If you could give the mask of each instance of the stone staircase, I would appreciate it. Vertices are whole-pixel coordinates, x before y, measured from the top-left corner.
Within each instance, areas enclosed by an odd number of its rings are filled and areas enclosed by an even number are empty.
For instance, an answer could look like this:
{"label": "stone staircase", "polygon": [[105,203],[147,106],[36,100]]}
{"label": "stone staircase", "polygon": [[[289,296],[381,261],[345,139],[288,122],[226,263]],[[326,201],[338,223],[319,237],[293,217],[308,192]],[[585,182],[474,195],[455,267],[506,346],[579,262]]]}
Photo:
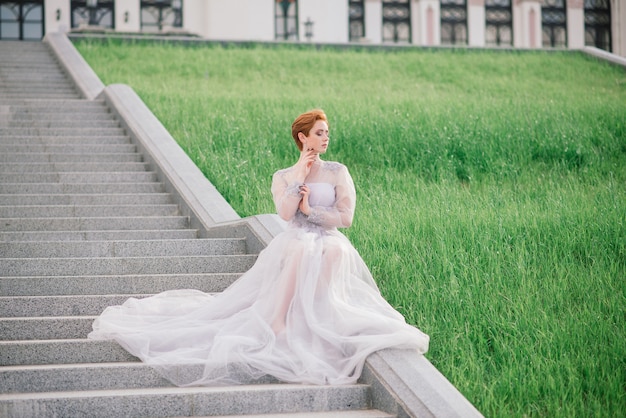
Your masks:
{"label": "stone staircase", "polygon": [[107,306],[121,303],[130,296],[141,297],[170,289],[193,288],[208,292],[220,292],[254,263],[257,255],[248,253],[246,237],[201,238],[165,187],[103,101],[82,99],[43,43],[0,41],[0,417],[161,417],[194,416],[390,417],[395,416],[371,408],[370,385],[361,384],[341,386],[317,386],[267,383],[232,387],[176,388],[114,343],[86,339],[94,318]]}

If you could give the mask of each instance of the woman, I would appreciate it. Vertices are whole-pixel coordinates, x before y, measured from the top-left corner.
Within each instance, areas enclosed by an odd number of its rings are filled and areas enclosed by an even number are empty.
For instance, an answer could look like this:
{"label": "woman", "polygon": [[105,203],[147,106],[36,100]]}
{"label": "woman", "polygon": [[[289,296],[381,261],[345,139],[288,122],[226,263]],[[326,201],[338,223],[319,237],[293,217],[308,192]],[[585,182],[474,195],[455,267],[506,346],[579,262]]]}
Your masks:
{"label": "woman", "polygon": [[360,376],[366,357],[377,350],[390,347],[409,348],[425,353],[430,337],[406,323],[404,318],[383,299],[367,267],[347,238],[336,229],[351,226],[355,205],[355,189],[347,168],[340,163],[322,161],[320,155],[326,152],[329,142],[329,124],[322,110],[314,110],[298,116],[292,126],[292,135],[301,154],[295,165],[274,173],[272,184],[272,193],[279,216],[288,222],[288,229],[275,237],[260,254],[254,266],[221,294],[213,296],[194,290],[169,291],[146,299],[130,299],[121,306],[109,307],[94,323],[90,339],[115,339],[128,351],[154,367],[175,384],[180,386],[249,383],[269,375],[282,381],[318,384],[353,384]]}

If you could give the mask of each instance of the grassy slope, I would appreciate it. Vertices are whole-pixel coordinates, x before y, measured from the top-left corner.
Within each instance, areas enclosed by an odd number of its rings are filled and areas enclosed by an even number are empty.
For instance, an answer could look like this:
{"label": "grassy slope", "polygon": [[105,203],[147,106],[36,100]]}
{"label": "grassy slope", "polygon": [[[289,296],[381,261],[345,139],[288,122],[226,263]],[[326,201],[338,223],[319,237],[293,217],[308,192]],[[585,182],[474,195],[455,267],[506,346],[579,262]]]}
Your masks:
{"label": "grassy slope", "polygon": [[626,75],[623,71],[574,53],[496,53],[476,51],[409,51],[393,53],[288,47],[243,49],[215,47],[191,48],[143,45],[96,44],[87,42],[76,45],[106,84],[122,82],[134,88],[241,216],[274,211],[268,190],[272,172],[295,162],[296,150],[289,136],[291,120],[310,107],[324,107],[331,120],[331,148],[326,158],[346,162],[356,182],[359,200],[355,225],[346,232],[372,270],[386,298],[412,322],[432,336],[430,359],[486,416],[616,416],[626,409],[626,285],[626,109]]}

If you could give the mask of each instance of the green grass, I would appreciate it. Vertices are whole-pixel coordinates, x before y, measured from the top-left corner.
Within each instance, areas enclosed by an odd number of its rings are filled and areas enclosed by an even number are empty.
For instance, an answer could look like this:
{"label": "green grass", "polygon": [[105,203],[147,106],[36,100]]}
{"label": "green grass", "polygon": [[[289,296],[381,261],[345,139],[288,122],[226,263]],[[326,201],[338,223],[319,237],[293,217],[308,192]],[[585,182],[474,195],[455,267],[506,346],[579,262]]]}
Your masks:
{"label": "green grass", "polygon": [[432,336],[428,358],[485,416],[524,417],[623,416],[626,400],[626,72],[577,53],[408,50],[392,52],[358,50],[312,49],[298,46],[236,48],[211,45],[193,48],[165,45],[83,41],[76,46],[105,83],[130,84],[241,216],[274,212],[269,189],[272,172],[295,162],[298,153],[290,137],[290,124],[299,113],[314,107],[324,108],[331,121],[331,146],[326,158],[347,163],[357,186],[358,204],[354,226],[344,231],[369,265],[385,297],[414,324]]}

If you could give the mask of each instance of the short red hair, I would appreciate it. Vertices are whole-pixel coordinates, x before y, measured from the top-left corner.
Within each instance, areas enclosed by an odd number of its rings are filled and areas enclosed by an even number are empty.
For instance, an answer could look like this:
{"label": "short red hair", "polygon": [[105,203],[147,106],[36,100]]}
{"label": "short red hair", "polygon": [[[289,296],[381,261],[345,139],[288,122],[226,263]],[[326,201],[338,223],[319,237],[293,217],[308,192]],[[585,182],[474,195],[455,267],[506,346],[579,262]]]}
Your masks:
{"label": "short red hair", "polygon": [[302,142],[298,139],[298,133],[302,132],[306,136],[308,136],[312,128],[317,121],[320,120],[324,121],[328,124],[327,118],[323,110],[319,109],[315,109],[304,113],[298,116],[294,121],[292,125],[292,136],[295,141],[297,146],[300,151],[302,151],[303,146]]}

